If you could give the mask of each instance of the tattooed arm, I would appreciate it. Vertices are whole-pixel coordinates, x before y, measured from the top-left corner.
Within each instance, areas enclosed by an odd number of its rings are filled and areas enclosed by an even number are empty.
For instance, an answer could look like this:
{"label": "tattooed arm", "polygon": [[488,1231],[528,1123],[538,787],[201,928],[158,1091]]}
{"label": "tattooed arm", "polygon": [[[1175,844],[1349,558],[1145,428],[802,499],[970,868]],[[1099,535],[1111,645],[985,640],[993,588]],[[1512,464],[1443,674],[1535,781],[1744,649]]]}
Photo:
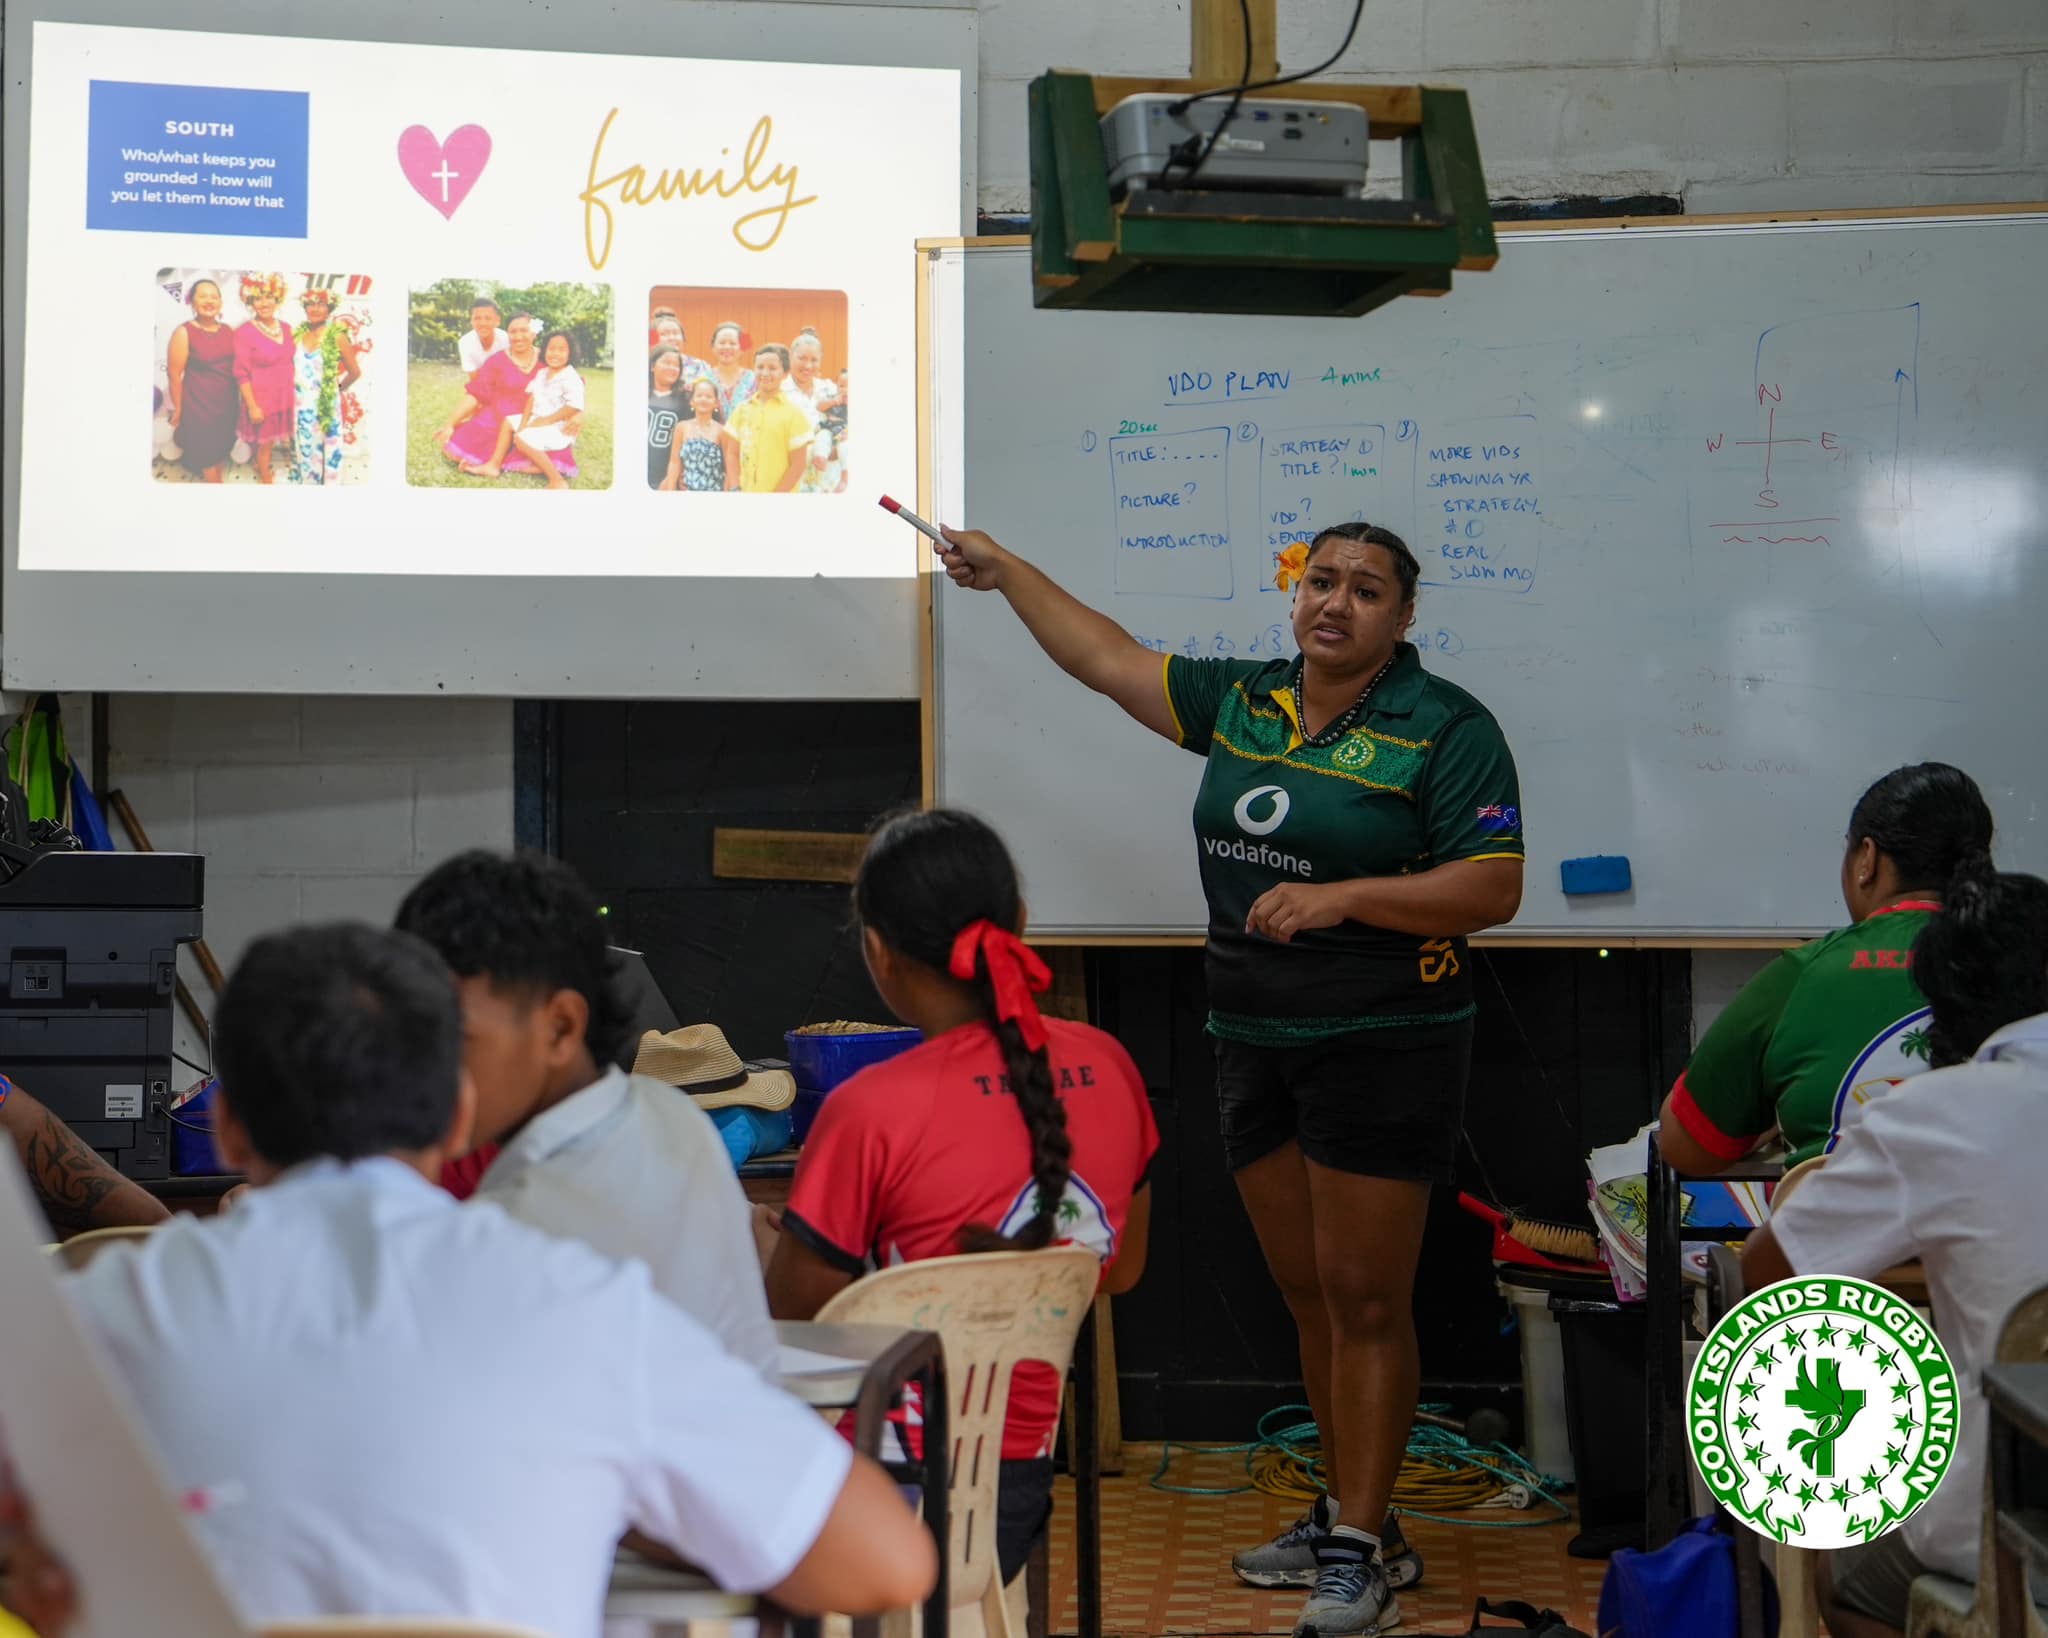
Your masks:
{"label": "tattooed arm", "polygon": [[154,1224],[169,1216],[165,1207],[136,1184],[120,1175],[50,1111],[17,1086],[10,1086],[0,1104],[0,1129],[15,1146],[52,1227],[66,1234],[94,1228]]}

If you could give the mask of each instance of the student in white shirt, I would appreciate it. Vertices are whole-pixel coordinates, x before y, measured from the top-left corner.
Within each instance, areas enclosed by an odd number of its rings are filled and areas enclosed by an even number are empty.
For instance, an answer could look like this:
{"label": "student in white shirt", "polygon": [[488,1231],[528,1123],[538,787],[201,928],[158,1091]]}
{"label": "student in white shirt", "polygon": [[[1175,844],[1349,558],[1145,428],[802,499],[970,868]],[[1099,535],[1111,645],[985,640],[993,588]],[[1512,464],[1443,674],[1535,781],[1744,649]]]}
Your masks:
{"label": "student in white shirt", "polygon": [[615,1067],[626,1027],[609,989],[606,935],[597,901],[570,866],[541,854],[474,851],[442,864],[412,890],[399,910],[397,927],[426,941],[455,974],[465,1013],[465,1065],[478,1090],[477,1142],[504,1145],[478,1184],[477,1195],[541,1230],[585,1241],[607,1256],[643,1260],[660,1292],[720,1338],[730,1352],[775,1379],[777,1356],[748,1205],[711,1117],[675,1088]]}
{"label": "student in white shirt", "polygon": [[1742,1261],[1749,1290],[1804,1273],[1864,1278],[1916,1257],[1925,1265],[1936,1326],[1956,1374],[1961,1418],[1952,1458],[1934,1494],[1903,1525],[1865,1545],[1831,1554],[1821,1576],[1822,1611],[1835,1638],[1888,1638],[1904,1630],[1910,1582],[1926,1569],[1973,1582],[1977,1573],[1988,1422],[1979,1376],[1995,1360],[1998,1335],[2014,1304],[2048,1282],[2048,988],[2048,883],[2025,875],[1994,875],[1983,856],[1962,871],[1912,948],[1913,972],[1931,1007],[1931,1071],[1904,1082],[1867,1106],[1826,1161],[1747,1243]]}
{"label": "student in white shirt", "polygon": [[224,1218],[180,1218],[139,1245],[112,1248],[67,1284],[82,1316],[110,1355],[177,1491],[207,1498],[192,1523],[252,1627],[333,1615],[433,1616],[520,1625],[563,1638],[598,1638],[614,1546],[631,1526],[735,1589],[767,1591],[793,1611],[876,1611],[922,1599],[936,1576],[933,1547],[889,1480],[794,1399],[768,1387],[651,1288],[645,1270],[536,1231],[488,1205],[460,1205],[431,1182],[445,1156],[466,1143],[475,1092],[463,1070],[461,1005],[441,959],[407,935],[348,926],[296,930],[257,942],[236,970],[215,1016],[221,1156],[260,1186]]}
{"label": "student in white shirt", "polygon": [[474,375],[487,359],[495,353],[506,350],[509,344],[498,306],[491,300],[480,300],[472,308],[472,330],[458,340],[459,361],[466,380]]}

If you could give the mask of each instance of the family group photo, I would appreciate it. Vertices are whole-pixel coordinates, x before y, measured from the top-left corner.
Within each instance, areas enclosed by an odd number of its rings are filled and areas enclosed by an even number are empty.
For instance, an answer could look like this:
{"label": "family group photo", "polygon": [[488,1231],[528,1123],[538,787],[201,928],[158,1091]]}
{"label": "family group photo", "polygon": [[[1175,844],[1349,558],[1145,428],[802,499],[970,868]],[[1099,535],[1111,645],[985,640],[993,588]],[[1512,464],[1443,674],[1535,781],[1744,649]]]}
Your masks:
{"label": "family group photo", "polygon": [[847,487],[847,299],[843,291],[656,287],[649,293],[648,326],[647,484],[657,492],[839,493]]}
{"label": "family group photo", "polygon": [[157,272],[151,468],[159,482],[359,484],[368,479],[370,446],[364,375],[374,345],[369,277],[355,274],[293,274],[270,270],[167,268]]}
{"label": "family group photo", "polygon": [[608,286],[567,283],[510,284],[487,280],[444,279],[409,296],[407,482],[416,487],[608,489],[612,482],[614,436],[613,299]]}

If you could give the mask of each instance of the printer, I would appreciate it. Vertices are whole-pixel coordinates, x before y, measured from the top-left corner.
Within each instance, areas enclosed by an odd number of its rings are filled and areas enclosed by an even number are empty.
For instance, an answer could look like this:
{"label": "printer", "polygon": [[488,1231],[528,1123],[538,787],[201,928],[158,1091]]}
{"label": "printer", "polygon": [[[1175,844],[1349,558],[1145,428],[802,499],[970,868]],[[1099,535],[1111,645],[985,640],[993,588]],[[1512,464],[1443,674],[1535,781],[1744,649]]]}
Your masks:
{"label": "printer", "polygon": [[10,849],[0,866],[0,1067],[129,1178],[148,1181],[169,1176],[169,1129],[164,1110],[173,1082],[173,1005],[178,947],[201,937],[205,859],[199,855],[89,852],[55,846],[44,850]]}

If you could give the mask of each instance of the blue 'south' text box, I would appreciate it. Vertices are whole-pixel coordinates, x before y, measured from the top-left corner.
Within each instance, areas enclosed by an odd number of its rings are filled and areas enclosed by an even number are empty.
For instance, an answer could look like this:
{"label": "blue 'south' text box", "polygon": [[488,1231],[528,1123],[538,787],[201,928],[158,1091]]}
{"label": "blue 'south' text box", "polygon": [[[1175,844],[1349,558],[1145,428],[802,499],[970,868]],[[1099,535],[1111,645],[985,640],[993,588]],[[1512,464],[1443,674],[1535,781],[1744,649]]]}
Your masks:
{"label": "blue 'south' text box", "polygon": [[87,228],[92,229],[304,239],[308,232],[309,94],[301,92],[96,80],[90,86]]}

